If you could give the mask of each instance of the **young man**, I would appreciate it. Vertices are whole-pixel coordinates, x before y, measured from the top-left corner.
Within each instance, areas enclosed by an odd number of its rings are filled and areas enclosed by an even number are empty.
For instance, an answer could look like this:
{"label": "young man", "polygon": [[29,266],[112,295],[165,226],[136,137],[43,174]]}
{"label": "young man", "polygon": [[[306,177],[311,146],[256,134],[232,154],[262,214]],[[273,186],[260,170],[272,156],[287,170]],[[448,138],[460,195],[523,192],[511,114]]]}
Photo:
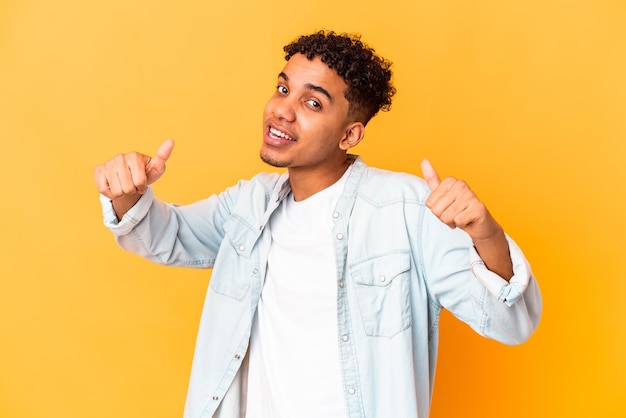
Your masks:
{"label": "young man", "polygon": [[187,418],[214,417],[330,417],[428,417],[437,352],[439,313],[444,307],[481,334],[508,344],[522,343],[534,332],[541,312],[541,296],[523,254],[465,183],[452,177],[441,180],[427,161],[421,166],[426,182],[414,176],[370,168],[361,159],[348,153],[363,137],[366,124],[380,109],[388,110],[394,92],[388,63],[354,37],[321,32],[300,38],[285,47],[287,63],[278,76],[277,89],[264,110],[261,158],[272,166],[289,168],[285,175],[262,173],[208,199],[185,206],[168,205],[155,198],[149,186],[162,175],[174,144],[166,140],[153,158],[139,153],[120,155],[94,169],[106,222],[123,248],[161,264],[213,268],[199,331],[185,412]]}

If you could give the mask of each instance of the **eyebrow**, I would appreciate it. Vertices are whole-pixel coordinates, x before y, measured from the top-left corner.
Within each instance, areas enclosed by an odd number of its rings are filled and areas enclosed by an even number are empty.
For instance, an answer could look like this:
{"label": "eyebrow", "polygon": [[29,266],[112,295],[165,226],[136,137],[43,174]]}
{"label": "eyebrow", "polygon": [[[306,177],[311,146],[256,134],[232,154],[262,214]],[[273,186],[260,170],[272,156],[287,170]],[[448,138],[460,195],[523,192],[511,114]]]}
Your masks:
{"label": "eyebrow", "polygon": [[[324,88],[320,86],[310,83],[306,83],[305,88],[309,90],[316,91],[324,95],[332,102],[333,98],[328,91]],[[289,77],[284,72],[280,72],[282,73],[279,73],[278,77],[284,79],[285,81],[289,81]]]}

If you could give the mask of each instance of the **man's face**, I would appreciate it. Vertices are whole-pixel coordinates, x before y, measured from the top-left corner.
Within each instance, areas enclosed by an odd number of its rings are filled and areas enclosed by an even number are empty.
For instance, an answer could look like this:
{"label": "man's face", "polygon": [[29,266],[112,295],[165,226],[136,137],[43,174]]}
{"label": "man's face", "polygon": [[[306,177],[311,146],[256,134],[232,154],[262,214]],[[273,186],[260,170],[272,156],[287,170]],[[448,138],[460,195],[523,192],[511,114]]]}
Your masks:
{"label": "man's face", "polygon": [[309,61],[304,54],[295,54],[287,63],[278,77],[278,84],[275,92],[266,105],[263,118],[264,135],[261,150],[261,157],[266,163],[278,167],[319,170],[345,161],[345,150],[340,147],[341,140],[345,137],[351,122],[347,119],[349,104],[344,94],[347,86],[340,76],[317,57]]}

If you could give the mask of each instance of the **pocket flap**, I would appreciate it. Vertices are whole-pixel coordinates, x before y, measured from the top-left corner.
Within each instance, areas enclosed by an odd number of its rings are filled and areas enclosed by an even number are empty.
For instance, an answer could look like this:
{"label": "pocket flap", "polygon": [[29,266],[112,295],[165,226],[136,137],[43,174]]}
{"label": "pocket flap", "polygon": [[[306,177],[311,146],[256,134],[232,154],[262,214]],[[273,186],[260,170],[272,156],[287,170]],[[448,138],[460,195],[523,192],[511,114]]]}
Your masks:
{"label": "pocket flap", "polygon": [[395,253],[377,257],[355,265],[350,268],[351,273],[355,283],[373,286],[379,286],[383,287],[388,286],[392,282],[394,278],[410,269],[410,253]]}
{"label": "pocket flap", "polygon": [[241,218],[236,216],[232,216],[224,223],[223,227],[225,232],[225,237],[235,251],[242,256],[249,257],[253,246],[258,236],[258,231],[253,228]]}

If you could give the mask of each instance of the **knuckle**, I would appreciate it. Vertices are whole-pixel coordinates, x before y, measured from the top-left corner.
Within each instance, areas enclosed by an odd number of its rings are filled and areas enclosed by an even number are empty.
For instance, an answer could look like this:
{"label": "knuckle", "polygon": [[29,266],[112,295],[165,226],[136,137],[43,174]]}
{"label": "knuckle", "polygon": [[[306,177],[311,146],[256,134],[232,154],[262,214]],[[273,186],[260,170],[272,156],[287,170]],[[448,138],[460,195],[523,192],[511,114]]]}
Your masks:
{"label": "knuckle", "polygon": [[131,185],[127,185],[123,186],[122,191],[124,195],[128,195],[133,194],[137,192],[137,187],[133,184]]}
{"label": "knuckle", "polygon": [[130,162],[134,162],[138,160],[138,153],[136,152],[132,152],[125,155],[125,159]]}
{"label": "knuckle", "polygon": [[468,191],[469,189],[469,187],[466,181],[459,179],[455,179],[455,181],[454,185],[455,189],[459,191],[459,193],[464,193]]}
{"label": "knuckle", "polygon": [[468,223],[464,216],[459,215],[454,219],[454,223],[457,227],[462,228],[466,227],[468,224]]}
{"label": "knuckle", "polygon": [[439,219],[444,223],[448,225],[454,223],[454,218],[449,215],[449,214],[445,212],[438,214]]}
{"label": "knuckle", "polygon": [[445,177],[441,182],[442,185],[450,187],[456,183],[457,181],[458,180],[454,177]]}
{"label": "knuckle", "polygon": [[125,154],[117,154],[109,161],[115,163],[120,163],[124,162],[126,158]]}

